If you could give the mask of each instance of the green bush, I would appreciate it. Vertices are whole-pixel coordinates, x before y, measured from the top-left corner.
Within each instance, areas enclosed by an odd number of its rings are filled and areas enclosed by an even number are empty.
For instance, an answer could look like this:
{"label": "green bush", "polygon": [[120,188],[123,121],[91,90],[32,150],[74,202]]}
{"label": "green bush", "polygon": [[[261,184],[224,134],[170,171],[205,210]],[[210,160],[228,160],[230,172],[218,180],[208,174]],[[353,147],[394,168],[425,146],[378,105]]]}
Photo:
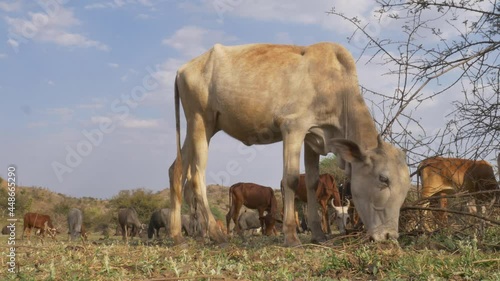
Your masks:
{"label": "green bush", "polygon": [[115,217],[117,217],[117,212],[119,208],[127,207],[131,207],[135,208],[139,216],[139,220],[143,223],[148,222],[152,213],[156,210],[166,207],[166,203],[163,199],[156,195],[150,190],[139,188],[141,189],[127,190],[122,190],[115,196],[110,200],[110,204],[115,211]]}
{"label": "green bush", "polygon": [[327,173],[333,175],[337,183],[343,183],[346,179],[345,173],[344,172],[338,165],[336,156],[333,154],[326,155],[328,156],[322,158],[319,165],[320,173],[321,174]]}

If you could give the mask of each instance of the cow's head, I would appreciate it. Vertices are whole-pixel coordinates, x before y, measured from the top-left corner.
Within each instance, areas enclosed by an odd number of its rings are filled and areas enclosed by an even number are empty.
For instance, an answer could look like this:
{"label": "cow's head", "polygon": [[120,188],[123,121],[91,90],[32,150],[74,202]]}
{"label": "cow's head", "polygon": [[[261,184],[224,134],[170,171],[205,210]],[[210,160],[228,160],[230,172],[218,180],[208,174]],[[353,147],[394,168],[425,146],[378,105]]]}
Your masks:
{"label": "cow's head", "polygon": [[334,200],[332,197],[331,201],[331,205],[335,211],[334,215],[334,219],[337,226],[341,234],[345,234],[346,232],[346,226],[349,221],[349,215],[348,210],[350,205],[350,201],[346,199],[348,203],[344,206],[335,206],[334,204]]}
{"label": "cow's head", "polygon": [[265,230],[264,234],[268,236],[273,235],[273,234],[275,231],[276,217],[275,219],[271,213],[267,213],[264,217],[258,219],[264,220]]}
{"label": "cow's head", "polygon": [[44,224],[44,232],[46,232],[52,239],[56,240],[56,235],[58,232],[56,228],[54,227],[50,221],[46,221]]}
{"label": "cow's head", "polygon": [[396,239],[398,236],[398,224],[400,209],[404,201],[410,186],[409,170],[406,162],[404,153],[390,144],[384,142],[378,135],[378,144],[376,148],[366,150],[361,148],[355,143],[349,140],[343,139],[333,139],[332,141],[336,151],[344,160],[350,163],[351,169],[351,190],[355,206],[367,230],[369,236],[376,241],[390,239]]}

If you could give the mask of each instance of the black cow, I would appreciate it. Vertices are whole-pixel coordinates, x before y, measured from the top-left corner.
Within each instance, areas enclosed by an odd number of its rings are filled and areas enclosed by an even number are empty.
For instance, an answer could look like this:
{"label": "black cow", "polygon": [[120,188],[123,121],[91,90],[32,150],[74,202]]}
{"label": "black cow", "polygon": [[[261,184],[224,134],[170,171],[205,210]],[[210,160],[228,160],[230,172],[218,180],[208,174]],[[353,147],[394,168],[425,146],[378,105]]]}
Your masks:
{"label": "black cow", "polygon": [[167,234],[168,234],[170,222],[169,224],[170,210],[171,209],[165,208],[163,209],[154,211],[151,216],[150,219],[148,229],[148,239],[152,239],[154,235],[158,240],[159,238],[159,231],[161,227],[165,227],[166,229]]}

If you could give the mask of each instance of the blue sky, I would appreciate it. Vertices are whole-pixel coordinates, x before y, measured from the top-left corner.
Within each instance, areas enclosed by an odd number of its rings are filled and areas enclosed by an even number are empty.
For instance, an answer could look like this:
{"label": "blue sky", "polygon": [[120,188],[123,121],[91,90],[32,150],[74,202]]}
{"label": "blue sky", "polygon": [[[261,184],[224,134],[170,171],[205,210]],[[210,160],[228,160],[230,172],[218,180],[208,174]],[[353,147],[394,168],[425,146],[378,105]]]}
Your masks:
{"label": "blue sky", "polygon": [[[22,1],[0,1],[0,81],[0,94],[5,102],[0,114],[1,133],[0,138],[0,175],[5,177],[8,164],[17,164],[19,185],[40,186],[69,195],[105,198],[117,194],[119,190],[145,187],[156,191],[168,187],[168,169],[175,156],[175,130],[173,106],[173,83],[176,70],[179,66],[218,43],[230,45],[261,42],[307,45],[321,41],[330,41],[345,44],[358,58],[360,49],[355,42],[348,43],[345,38],[352,32],[352,26],[336,17],[325,14],[334,6],[333,1],[298,1],[230,0],[178,1],[162,0],[66,1],[60,0]],[[220,183],[228,185],[241,181],[250,181],[277,188],[282,174],[282,144],[247,148],[219,132],[211,142],[207,175],[207,184]],[[395,77],[382,76],[385,70],[376,65],[366,65],[362,59],[357,63],[361,83],[385,91],[394,91]],[[338,10],[370,19],[374,0],[355,1],[334,1]],[[428,104],[429,113],[441,103],[437,99]],[[80,151],[80,157],[75,157],[75,151]],[[435,122],[424,118],[421,122]]]}

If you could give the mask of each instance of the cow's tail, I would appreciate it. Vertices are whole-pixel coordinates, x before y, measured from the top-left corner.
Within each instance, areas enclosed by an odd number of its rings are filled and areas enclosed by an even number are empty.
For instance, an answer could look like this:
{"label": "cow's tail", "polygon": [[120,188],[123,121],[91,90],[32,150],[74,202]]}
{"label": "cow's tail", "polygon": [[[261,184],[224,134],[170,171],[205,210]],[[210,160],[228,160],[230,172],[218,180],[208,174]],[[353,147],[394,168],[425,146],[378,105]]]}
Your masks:
{"label": "cow's tail", "polygon": [[[183,167],[182,162],[181,149],[180,126],[180,101],[178,85],[177,77],[176,75],[175,84],[175,109],[176,131],[176,146],[177,154],[175,163],[174,167],[173,186],[177,186],[176,192],[181,190],[182,180],[182,169]],[[177,192],[177,195],[179,202],[182,200],[182,192]]]}
{"label": "cow's tail", "polygon": [[275,191],[271,188],[270,187],[271,193],[271,199],[270,206],[271,204],[271,209],[270,211],[273,218],[276,218],[277,216],[277,201],[274,192]]}
{"label": "cow's tail", "polygon": [[228,194],[229,209],[231,212],[232,208],[232,199],[233,187],[232,185],[229,189]]}
{"label": "cow's tail", "polygon": [[[416,171],[410,175],[410,179],[412,175],[415,174],[417,178],[416,186],[417,192],[417,198],[419,199],[421,198],[421,194],[423,190],[423,186],[421,186],[420,185],[421,179],[421,175],[422,169],[425,167],[421,167],[419,164]],[[421,184],[423,185],[423,183]]]}

